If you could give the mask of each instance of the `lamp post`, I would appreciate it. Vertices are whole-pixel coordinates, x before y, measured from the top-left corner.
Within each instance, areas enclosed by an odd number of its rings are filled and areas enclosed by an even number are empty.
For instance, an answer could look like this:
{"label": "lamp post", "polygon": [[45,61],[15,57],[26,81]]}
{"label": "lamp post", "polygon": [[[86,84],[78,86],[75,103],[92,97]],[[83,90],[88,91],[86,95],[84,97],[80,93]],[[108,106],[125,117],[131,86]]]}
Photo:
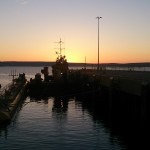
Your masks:
{"label": "lamp post", "polygon": [[98,63],[97,70],[99,70],[99,19],[103,18],[101,17],[96,17],[98,20]]}

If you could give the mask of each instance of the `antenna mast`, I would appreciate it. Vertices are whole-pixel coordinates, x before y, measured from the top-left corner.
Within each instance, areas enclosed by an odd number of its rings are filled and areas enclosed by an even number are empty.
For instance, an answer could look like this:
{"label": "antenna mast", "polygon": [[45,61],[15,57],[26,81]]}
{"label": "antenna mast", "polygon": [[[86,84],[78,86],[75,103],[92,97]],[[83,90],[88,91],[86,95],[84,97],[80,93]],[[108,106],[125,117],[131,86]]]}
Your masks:
{"label": "antenna mast", "polygon": [[60,55],[61,58],[62,54],[62,50],[66,48],[62,48],[62,44],[65,42],[62,42],[61,37],[59,42],[55,42],[59,44],[59,48],[55,48],[58,49],[59,49],[59,53],[57,51],[56,54],[58,54]]}

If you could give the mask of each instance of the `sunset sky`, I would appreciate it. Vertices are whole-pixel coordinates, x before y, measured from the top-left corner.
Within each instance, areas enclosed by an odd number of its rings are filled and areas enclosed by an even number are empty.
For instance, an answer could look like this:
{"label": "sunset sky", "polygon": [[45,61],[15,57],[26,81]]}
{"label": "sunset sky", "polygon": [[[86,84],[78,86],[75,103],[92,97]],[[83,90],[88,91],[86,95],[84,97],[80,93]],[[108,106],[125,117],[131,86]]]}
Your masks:
{"label": "sunset sky", "polygon": [[64,43],[63,47],[66,49],[62,53],[66,55],[68,62],[84,62],[86,56],[86,63],[97,63],[98,44],[98,23],[97,16],[101,16],[102,18],[99,23],[100,51],[100,63],[117,63],[140,62],[150,62],[150,0],[0,0],[0,61],[55,61],[56,57],[56,51],[59,46],[56,42],[61,38]]}

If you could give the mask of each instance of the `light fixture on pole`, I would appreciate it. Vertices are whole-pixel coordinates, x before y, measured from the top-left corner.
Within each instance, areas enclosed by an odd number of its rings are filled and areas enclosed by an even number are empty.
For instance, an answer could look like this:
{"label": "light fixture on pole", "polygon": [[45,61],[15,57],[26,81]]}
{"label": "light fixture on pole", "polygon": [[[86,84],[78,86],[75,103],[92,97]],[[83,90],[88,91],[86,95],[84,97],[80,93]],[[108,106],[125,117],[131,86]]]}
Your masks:
{"label": "light fixture on pole", "polygon": [[98,63],[97,70],[99,70],[99,19],[103,18],[101,17],[96,17],[98,20]]}

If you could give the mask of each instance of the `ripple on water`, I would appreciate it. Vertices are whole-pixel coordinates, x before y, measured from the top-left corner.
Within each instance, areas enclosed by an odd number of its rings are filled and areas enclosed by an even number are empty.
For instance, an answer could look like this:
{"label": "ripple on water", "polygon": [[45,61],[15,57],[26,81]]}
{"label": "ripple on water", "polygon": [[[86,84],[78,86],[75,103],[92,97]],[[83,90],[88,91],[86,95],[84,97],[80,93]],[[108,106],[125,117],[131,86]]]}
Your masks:
{"label": "ripple on water", "polygon": [[107,150],[113,149],[117,150],[121,149],[119,145],[117,139],[113,144],[110,140],[111,135],[108,130],[107,133],[105,127],[99,123],[95,124],[91,115],[87,110],[82,110],[82,104],[74,100],[69,101],[64,104],[59,105],[53,104],[55,103],[53,98],[49,98],[48,100],[44,100],[34,101],[27,97],[21,109],[17,115],[13,123],[7,127],[7,139],[0,137],[1,141],[0,142],[0,149],[6,150],[15,149],[27,150],[36,149],[40,150],[54,149],[52,150],[62,149],[75,150],[80,149],[84,150],[99,149],[103,149]]}

